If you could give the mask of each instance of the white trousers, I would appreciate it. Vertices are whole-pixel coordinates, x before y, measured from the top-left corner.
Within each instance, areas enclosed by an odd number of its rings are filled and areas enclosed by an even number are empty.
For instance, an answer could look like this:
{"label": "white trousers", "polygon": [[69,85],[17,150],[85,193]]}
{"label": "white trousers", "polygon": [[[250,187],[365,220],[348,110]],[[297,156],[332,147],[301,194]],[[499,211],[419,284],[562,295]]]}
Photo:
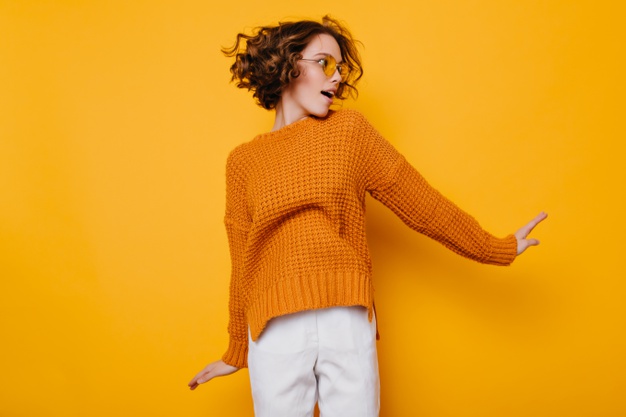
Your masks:
{"label": "white trousers", "polygon": [[248,365],[256,417],[312,417],[316,401],[322,417],[379,417],[380,394],[376,342],[376,321],[369,322],[367,309],[359,306],[302,311],[272,319],[256,342],[249,340]]}

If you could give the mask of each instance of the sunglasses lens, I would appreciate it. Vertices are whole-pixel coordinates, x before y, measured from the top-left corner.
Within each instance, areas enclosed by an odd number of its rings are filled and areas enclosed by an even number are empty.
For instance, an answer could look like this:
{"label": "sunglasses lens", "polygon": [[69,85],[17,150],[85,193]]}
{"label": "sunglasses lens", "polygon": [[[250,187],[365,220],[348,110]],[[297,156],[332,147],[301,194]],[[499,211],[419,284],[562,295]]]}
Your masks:
{"label": "sunglasses lens", "polygon": [[337,67],[338,70],[341,76],[344,77],[346,76],[348,71],[347,70],[347,66],[344,64],[339,64]]}
{"label": "sunglasses lens", "polygon": [[331,56],[330,55],[325,58],[325,64],[323,68],[324,72],[325,73],[327,77],[332,77],[336,69],[337,65],[335,59]]}
{"label": "sunglasses lens", "polygon": [[[348,67],[344,64],[338,64],[334,57],[329,55],[324,58],[318,61],[317,61],[322,67],[323,71],[328,78],[332,78],[337,70],[343,78],[348,74]],[[309,59],[302,59],[308,61],[314,61]]]}

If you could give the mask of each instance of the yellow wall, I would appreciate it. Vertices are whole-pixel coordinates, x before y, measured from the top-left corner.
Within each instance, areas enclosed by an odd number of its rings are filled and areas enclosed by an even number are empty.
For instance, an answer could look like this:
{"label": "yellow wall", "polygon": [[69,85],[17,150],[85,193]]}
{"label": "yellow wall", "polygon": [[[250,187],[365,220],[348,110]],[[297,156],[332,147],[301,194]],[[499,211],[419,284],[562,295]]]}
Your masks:
{"label": "yellow wall", "polygon": [[382,417],[626,416],[624,243],[624,114],[623,7],[618,11],[615,1],[470,1],[360,0],[295,2],[284,0],[230,2],[192,1],[56,1],[0,0],[0,315],[2,334],[0,361],[0,416],[251,416],[247,371],[214,381],[191,393],[185,384],[204,364],[219,357],[225,348],[229,256],[223,224],[224,164],[229,149],[271,127],[272,115],[255,106],[249,94],[229,84],[228,61],[218,49],[232,43],[236,32],[280,19],[332,15],[345,20],[363,45],[365,71],[360,98],[344,105],[359,109],[436,186],[497,235],[509,234],[543,209],[551,216],[534,234],[543,241],[508,268],[486,267],[458,257],[408,229],[386,209],[370,199],[369,236],[373,254],[381,335]]}

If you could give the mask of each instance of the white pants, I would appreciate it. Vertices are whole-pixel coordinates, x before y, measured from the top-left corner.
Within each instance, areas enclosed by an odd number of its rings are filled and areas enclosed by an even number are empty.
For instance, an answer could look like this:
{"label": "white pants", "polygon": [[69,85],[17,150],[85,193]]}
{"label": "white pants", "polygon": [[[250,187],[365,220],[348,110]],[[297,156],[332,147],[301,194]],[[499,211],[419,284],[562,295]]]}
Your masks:
{"label": "white pants", "polygon": [[367,309],[359,306],[304,311],[272,319],[256,342],[249,341],[248,364],[256,417],[311,417],[317,401],[321,417],[377,417],[379,413],[379,380],[376,347],[376,321],[369,322]]}

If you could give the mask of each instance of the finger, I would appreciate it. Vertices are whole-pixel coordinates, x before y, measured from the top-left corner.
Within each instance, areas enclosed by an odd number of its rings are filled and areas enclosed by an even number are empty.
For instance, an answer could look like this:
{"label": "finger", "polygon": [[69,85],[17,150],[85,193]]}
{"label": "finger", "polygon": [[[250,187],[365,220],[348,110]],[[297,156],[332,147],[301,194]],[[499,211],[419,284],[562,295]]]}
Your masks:
{"label": "finger", "polygon": [[527,246],[536,246],[540,244],[540,241],[537,239],[527,239],[526,242],[527,242]]}
{"label": "finger", "polygon": [[197,383],[199,385],[204,383],[207,382],[213,378],[214,377],[208,374],[202,377],[198,378]]}
{"label": "finger", "polygon": [[523,228],[527,233],[529,233],[546,217],[545,213],[542,212],[526,224]]}
{"label": "finger", "polygon": [[547,214],[544,212],[540,212],[536,217],[531,220],[527,226],[528,228],[528,233],[530,233],[539,223],[547,218]]}
{"label": "finger", "polygon": [[515,236],[522,239],[526,238],[539,223],[547,218],[547,214],[545,212],[541,212],[527,224],[518,230]]}
{"label": "finger", "polygon": [[231,374],[235,372],[240,369],[226,364],[221,360],[212,363],[208,365],[191,380],[187,385],[193,390],[201,384],[208,382],[214,378]]}
{"label": "finger", "polygon": [[196,384],[198,379],[205,371],[201,371],[203,372],[196,374],[188,384],[190,386]]}
{"label": "finger", "polygon": [[198,380],[204,375],[211,372],[215,366],[214,364],[208,364],[203,370],[196,374],[188,384],[190,386],[194,384],[198,385]]}
{"label": "finger", "polygon": [[189,381],[188,385],[190,385],[191,387],[191,385],[196,383],[197,379],[198,378],[200,374],[195,375],[192,379],[192,380]]}
{"label": "finger", "polygon": [[222,374],[224,373],[220,372],[220,368],[216,366],[212,366],[211,369],[199,376],[196,381],[198,385],[205,383],[216,377],[224,375]]}
{"label": "finger", "polygon": [[201,376],[197,378],[188,383],[189,388],[192,390],[196,389],[199,385],[204,383],[212,379],[212,377],[202,376]]}
{"label": "finger", "polygon": [[199,385],[208,381],[213,377],[208,373],[204,375],[202,375],[194,379],[189,385]]}
{"label": "finger", "polygon": [[535,246],[540,244],[540,241],[536,239],[522,239],[518,241],[518,245],[517,254],[518,256],[525,252],[530,246]]}

